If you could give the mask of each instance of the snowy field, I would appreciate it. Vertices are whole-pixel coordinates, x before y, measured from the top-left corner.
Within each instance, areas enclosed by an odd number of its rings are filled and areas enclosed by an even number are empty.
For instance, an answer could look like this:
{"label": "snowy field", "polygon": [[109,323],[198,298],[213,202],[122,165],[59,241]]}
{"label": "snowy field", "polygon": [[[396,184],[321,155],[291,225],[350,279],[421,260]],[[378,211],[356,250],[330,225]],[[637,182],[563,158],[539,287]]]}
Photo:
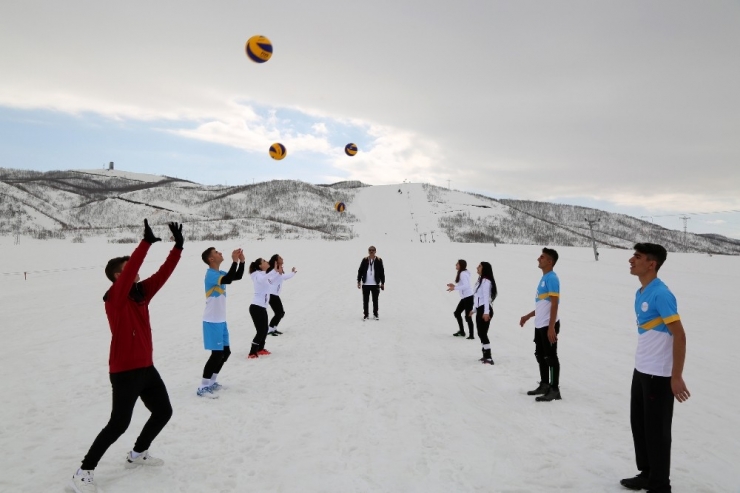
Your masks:
{"label": "snowy field", "polygon": [[[125,470],[122,462],[149,414],[139,402],[128,432],[111,447],[96,470],[96,481],[103,492],[391,492],[622,492],[618,479],[636,474],[629,422],[629,392],[637,337],[632,306],[639,281],[628,273],[631,251],[602,249],[599,263],[589,249],[561,247],[557,270],[562,287],[560,350],[562,402],[538,403],[524,393],[538,383],[531,324],[519,329],[518,318],[533,309],[540,246],[455,244],[444,241],[424,244],[382,234],[384,226],[399,227],[383,201],[357,197],[360,238],[350,242],[286,241],[187,243],[179,267],[151,305],[156,365],[168,387],[175,415],[151,447],[153,455],[166,459],[164,468]],[[0,411],[0,442],[5,453],[0,466],[0,492],[61,492],[110,414],[110,388],[107,362],[110,337],[101,297],[109,286],[102,270],[109,257],[130,254],[135,245],[107,244],[103,238],[80,244],[57,240],[39,241],[0,237],[0,326],[4,343],[0,347],[0,378],[7,388]],[[740,273],[740,258],[670,253],[660,276],[675,293],[688,339],[685,379],[693,397],[674,408],[672,478],[675,492],[740,492],[740,395],[737,390],[739,333],[736,326],[733,287]],[[266,340],[272,355],[255,360],[245,359],[254,330],[247,311],[253,291],[249,278],[228,287],[228,310],[232,355],[218,378],[227,388],[218,400],[204,400],[194,395],[208,354],[201,345],[204,265],[199,254],[210,245],[226,253],[241,246],[249,260],[278,253],[300,272],[283,286],[286,315],[280,327],[284,335]],[[480,342],[451,337],[457,329],[452,313],[460,297],[444,290],[460,257],[474,268],[482,259],[492,263],[500,293],[491,327],[494,367],[479,364]],[[361,322],[361,296],[355,281],[358,265],[372,243],[386,266],[387,284],[380,297],[380,321]],[[173,243],[155,243],[140,273],[145,278],[159,267]]]}

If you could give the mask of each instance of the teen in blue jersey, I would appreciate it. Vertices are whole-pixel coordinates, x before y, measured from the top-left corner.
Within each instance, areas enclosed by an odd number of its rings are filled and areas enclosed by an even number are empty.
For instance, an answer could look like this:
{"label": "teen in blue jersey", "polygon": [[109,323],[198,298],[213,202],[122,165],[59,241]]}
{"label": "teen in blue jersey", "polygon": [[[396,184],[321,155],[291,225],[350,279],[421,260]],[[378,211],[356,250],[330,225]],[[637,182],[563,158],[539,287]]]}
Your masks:
{"label": "teen in blue jersey", "polygon": [[226,321],[226,285],[243,278],[245,263],[245,258],[241,249],[233,250],[232,255],[232,264],[228,272],[221,271],[220,266],[224,259],[223,254],[211,246],[202,253],[202,259],[209,267],[205,276],[205,288],[206,304],[203,317],[203,336],[205,349],[212,352],[204,367],[201,383],[197,391],[197,396],[209,398],[216,398],[214,391],[220,390],[221,386],[217,381],[218,375],[231,354],[228,328]]}
{"label": "teen in blue jersey", "polygon": [[682,377],[686,351],[686,336],[678,311],[675,297],[665,284],[657,277],[657,273],[667,257],[667,250],[659,244],[639,243],[634,246],[635,252],[629,261],[631,274],[638,277],[642,287],[636,292],[635,306],[638,340],[631,390],[630,417],[637,467],[640,472],[637,476],[621,480],[621,485],[632,490],[646,489],[651,493],[667,493],[671,491],[670,472],[671,433],[674,398],[683,403],[691,396]]}
{"label": "teen in blue jersey", "polygon": [[559,333],[560,325],[558,313],[560,297],[560,286],[559,279],[553,269],[558,259],[558,253],[554,249],[543,248],[542,253],[538,258],[538,266],[542,271],[543,275],[538,285],[535,300],[535,310],[521,317],[519,322],[522,328],[529,318],[535,317],[534,341],[536,346],[535,355],[539,365],[541,381],[537,389],[527,392],[528,395],[538,395],[536,401],[549,401],[561,399],[559,384],[560,365],[557,353],[557,337]]}

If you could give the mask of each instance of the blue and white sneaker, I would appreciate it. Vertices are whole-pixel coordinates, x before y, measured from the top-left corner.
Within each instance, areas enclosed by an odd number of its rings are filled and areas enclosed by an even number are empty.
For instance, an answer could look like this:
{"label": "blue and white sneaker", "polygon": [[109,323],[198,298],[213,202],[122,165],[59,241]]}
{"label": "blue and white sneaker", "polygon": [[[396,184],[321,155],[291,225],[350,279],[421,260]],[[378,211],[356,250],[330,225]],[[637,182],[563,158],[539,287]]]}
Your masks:
{"label": "blue and white sneaker", "polygon": [[227,388],[217,382],[215,382],[209,386],[212,392],[215,392]]}
{"label": "blue and white sneaker", "polygon": [[214,394],[210,386],[207,387],[199,388],[196,393],[197,393],[197,396],[210,399],[216,399],[219,397],[218,396]]}

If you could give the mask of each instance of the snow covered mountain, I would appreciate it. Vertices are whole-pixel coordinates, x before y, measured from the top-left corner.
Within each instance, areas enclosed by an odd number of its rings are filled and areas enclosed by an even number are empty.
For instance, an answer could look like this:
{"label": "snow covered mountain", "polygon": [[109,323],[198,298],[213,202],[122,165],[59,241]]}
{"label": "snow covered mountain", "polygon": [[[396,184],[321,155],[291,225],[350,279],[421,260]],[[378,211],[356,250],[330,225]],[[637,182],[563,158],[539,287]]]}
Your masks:
{"label": "snow covered mountain", "polygon": [[[633,217],[582,207],[550,203],[492,198],[423,184],[368,186],[358,182],[342,182],[330,185],[314,185],[292,180],[274,181],[242,186],[206,186],[175,178],[108,170],[53,171],[44,173],[0,168],[0,235],[18,234],[41,238],[70,238],[81,243],[86,237],[105,236],[112,242],[132,242],[138,239],[141,217],[148,217],[152,225],[175,221],[187,223],[188,240],[215,240],[243,236],[259,239],[270,238],[347,240],[359,235],[379,235],[407,242],[432,242],[495,243],[570,246],[591,246],[591,239],[587,219],[595,220],[594,236],[598,247],[629,248],[637,241],[653,241],[663,244],[671,251],[740,254],[740,242],[718,235],[698,235],[667,229]],[[347,204],[347,211],[339,215],[333,207],[338,200]],[[381,231],[374,231],[366,219],[371,216],[373,225],[382,224]]]}

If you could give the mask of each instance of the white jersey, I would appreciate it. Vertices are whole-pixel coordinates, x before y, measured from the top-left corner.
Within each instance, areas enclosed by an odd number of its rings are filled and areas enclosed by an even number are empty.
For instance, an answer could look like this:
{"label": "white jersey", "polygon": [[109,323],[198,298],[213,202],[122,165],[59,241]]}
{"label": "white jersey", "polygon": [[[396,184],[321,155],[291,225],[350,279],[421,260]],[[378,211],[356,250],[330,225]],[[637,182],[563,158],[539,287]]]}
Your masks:
{"label": "white jersey", "polygon": [[474,310],[482,306],[484,307],[484,314],[490,315],[491,294],[490,296],[491,288],[491,283],[488,279],[482,278],[476,283],[474,293]]}
{"label": "white jersey", "polygon": [[254,296],[251,304],[263,307],[267,307],[269,300],[271,286],[280,275],[278,271],[272,270],[269,274],[261,270],[257,270],[250,275],[254,285]]}
{"label": "white jersey", "polygon": [[296,274],[292,271],[287,273],[281,274],[273,281],[270,287],[270,294],[273,295],[280,296],[281,290],[282,282],[291,278]]}
{"label": "white jersey", "polygon": [[468,270],[464,270],[460,272],[459,281],[455,285],[454,290],[458,291],[462,299],[466,298],[473,295],[473,291],[470,285],[470,274]]}

